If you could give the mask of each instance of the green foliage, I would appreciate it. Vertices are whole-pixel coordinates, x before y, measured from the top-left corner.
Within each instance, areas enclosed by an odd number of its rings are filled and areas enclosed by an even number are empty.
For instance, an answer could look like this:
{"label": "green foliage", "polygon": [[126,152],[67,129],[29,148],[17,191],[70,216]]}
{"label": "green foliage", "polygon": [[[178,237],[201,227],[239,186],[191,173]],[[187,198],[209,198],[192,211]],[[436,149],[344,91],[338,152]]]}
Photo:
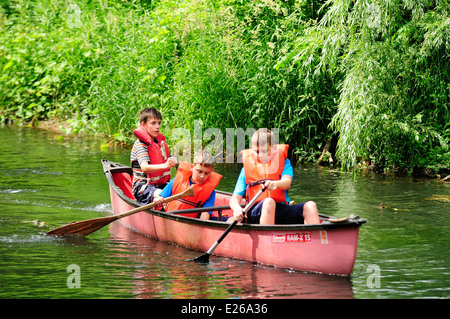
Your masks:
{"label": "green foliage", "polygon": [[371,160],[388,166],[399,167],[434,166],[441,163],[448,167],[449,116],[450,76],[449,71],[450,28],[449,7],[447,1],[365,1],[337,0],[328,2],[321,10],[325,13],[321,20],[306,30],[304,35],[297,39],[297,45],[290,54],[289,62],[297,64],[314,84],[322,74],[330,74],[340,91],[337,108],[331,124],[339,135],[338,155],[342,163],[348,168],[353,167],[361,160]]}
{"label": "green foliage", "polygon": [[170,138],[172,129],[180,127],[194,130],[194,120],[201,119],[204,128],[215,127],[220,129],[258,127],[280,128],[280,141],[290,143],[293,154],[303,161],[315,161],[327,140],[335,133],[339,136],[337,157],[346,168],[354,167],[361,161],[371,160],[387,167],[448,167],[450,163],[449,149],[449,62],[450,25],[448,1],[408,0],[375,1],[273,0],[248,1],[238,0],[151,1],[93,0],[76,1],[58,0],[3,0],[0,7],[0,121],[28,122],[57,118],[68,123],[67,132],[92,131],[129,144],[133,139],[132,130],[137,125],[139,109],[152,106],[162,110],[166,136]]}
{"label": "green foliage", "polygon": [[217,9],[201,8],[204,15],[196,14],[193,20],[199,22],[201,17],[201,28],[191,28],[190,39],[176,68],[171,108],[174,119],[184,119],[183,124],[192,127],[192,119],[202,119],[204,127],[232,128],[263,127],[280,128],[280,138],[294,146],[294,153],[304,158],[312,154],[317,155],[324,140],[332,132],[327,129],[334,110],[332,93],[326,89],[319,83],[306,87],[296,68],[289,65],[281,65],[279,61],[291,47],[293,42],[302,32],[309,19],[315,17],[315,13],[301,10],[305,3],[276,1],[223,1],[223,5]]}
{"label": "green foliage", "polygon": [[122,141],[130,141],[130,128],[136,125],[139,110],[148,105],[161,106],[160,96],[166,89],[165,80],[173,68],[174,44],[178,39],[166,37],[166,27],[160,16],[170,19],[170,7],[164,12],[146,11],[136,3],[99,1],[78,2],[74,5],[61,0],[42,0],[33,2],[13,1],[4,7],[1,22],[1,34],[2,40],[0,66],[3,70],[0,84],[3,93],[0,98],[0,112],[2,121],[26,121],[43,120],[53,117],[60,117],[69,121],[74,131],[93,130]]}

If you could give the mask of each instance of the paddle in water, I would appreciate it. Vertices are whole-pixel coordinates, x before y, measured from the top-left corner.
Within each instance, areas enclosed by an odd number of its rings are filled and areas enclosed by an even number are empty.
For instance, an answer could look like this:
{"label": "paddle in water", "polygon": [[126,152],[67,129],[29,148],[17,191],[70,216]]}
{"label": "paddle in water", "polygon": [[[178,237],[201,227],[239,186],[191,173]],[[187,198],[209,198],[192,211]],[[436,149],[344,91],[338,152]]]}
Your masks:
{"label": "paddle in water", "polygon": [[[151,203],[146,205],[145,205],[123,213],[122,214],[98,218],[77,222],[71,223],[55,229],[48,232],[47,235],[63,236],[64,235],[78,235],[85,236],[105,226],[114,221],[119,219],[145,210],[150,209],[161,204],[159,203]],[[165,198],[162,203],[166,203],[177,199],[183,197],[188,197],[196,195],[192,186],[181,193]]]}
{"label": "paddle in water", "polygon": [[[234,220],[233,222],[226,230],[221,236],[212,246],[206,253],[194,259],[195,262],[200,263],[208,263],[209,261],[209,257],[215,249],[220,243],[235,226],[237,224],[237,220]],[[254,197],[245,207],[243,210],[244,215],[249,209],[250,209],[258,198],[266,189],[264,186]]]}

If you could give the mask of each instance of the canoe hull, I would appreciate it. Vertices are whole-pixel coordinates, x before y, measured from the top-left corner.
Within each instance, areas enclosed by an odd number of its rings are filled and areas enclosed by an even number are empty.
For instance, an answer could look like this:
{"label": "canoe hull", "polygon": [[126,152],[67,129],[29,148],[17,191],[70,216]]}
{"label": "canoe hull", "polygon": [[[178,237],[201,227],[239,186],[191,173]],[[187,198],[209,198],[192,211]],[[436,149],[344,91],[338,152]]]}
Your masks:
{"label": "canoe hull", "polygon": [[[354,223],[318,225],[278,225],[270,226],[238,224],[228,235],[214,251],[214,255],[240,259],[279,267],[312,272],[349,276],[353,269],[356,257],[359,230],[359,226],[364,220]],[[217,221],[205,221],[151,210],[138,213],[121,219],[121,223],[132,230],[153,238],[167,242],[178,244],[187,248],[204,252],[218,239],[230,224]],[[111,173],[111,169],[106,172],[110,185],[110,196],[114,214],[119,214],[132,209],[140,205],[130,197],[129,189],[123,192],[124,187],[118,187],[123,179],[127,179],[125,172]],[[218,192],[218,197],[226,197],[230,194]]]}

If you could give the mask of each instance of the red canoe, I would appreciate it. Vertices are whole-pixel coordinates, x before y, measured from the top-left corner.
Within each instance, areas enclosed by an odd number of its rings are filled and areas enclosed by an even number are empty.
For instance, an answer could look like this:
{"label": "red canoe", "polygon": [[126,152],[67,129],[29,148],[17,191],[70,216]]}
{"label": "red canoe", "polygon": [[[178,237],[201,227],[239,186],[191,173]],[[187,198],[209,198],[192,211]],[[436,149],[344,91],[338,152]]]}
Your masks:
{"label": "red canoe", "polygon": [[[321,214],[321,224],[311,225],[298,224],[294,225],[260,225],[238,224],[214,251],[214,255],[235,258],[279,267],[311,272],[349,276],[353,269],[357,252],[359,228],[366,220],[357,217],[339,220]],[[183,246],[195,250],[206,252],[217,240],[230,224],[221,220],[232,214],[227,205],[231,194],[216,190],[216,200],[215,207],[207,209],[201,208],[168,213],[154,210],[150,210],[137,213],[119,220],[122,224],[132,230],[153,238]],[[133,198],[131,188],[132,169],[129,167],[106,160],[102,160],[103,169],[110,186],[111,201],[114,214],[119,214],[142,205]],[[178,215],[182,212],[203,211],[214,211],[213,220],[202,220]]]}

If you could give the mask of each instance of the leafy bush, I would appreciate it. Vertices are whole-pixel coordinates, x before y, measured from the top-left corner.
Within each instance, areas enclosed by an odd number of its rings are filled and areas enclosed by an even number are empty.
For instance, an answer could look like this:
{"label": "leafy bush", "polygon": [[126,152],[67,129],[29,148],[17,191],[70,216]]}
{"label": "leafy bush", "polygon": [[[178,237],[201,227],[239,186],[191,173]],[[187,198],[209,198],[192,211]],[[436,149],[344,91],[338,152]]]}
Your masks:
{"label": "leafy bush", "polygon": [[91,131],[127,143],[133,142],[132,130],[137,124],[137,115],[140,109],[153,106],[161,110],[164,117],[164,131],[170,139],[173,128],[183,127],[193,131],[195,120],[202,120],[203,128],[214,127],[221,129],[259,127],[279,128],[281,141],[291,144],[292,154],[302,161],[315,162],[328,139],[338,136],[337,158],[344,167],[351,168],[364,161],[376,162],[384,167],[449,167],[449,157],[449,53],[450,25],[448,1],[402,0],[384,1],[265,0],[257,1],[229,0],[160,1],[116,0],[77,1],[73,3],[63,0],[5,0],[0,5],[0,121],[27,122],[57,118],[68,123],[67,132]]}
{"label": "leafy bush", "polygon": [[336,89],[340,90],[336,111],[332,120],[332,126],[339,135],[337,154],[345,167],[354,167],[362,160],[371,160],[389,167],[433,166],[441,163],[448,167],[448,155],[449,129],[449,59],[450,31],[449,6],[447,1],[365,1],[337,0],[328,2],[321,10],[325,13],[321,20],[311,26],[297,40],[298,44],[289,55],[289,60],[309,74],[311,83],[317,81],[322,74],[330,74],[335,81]]}

